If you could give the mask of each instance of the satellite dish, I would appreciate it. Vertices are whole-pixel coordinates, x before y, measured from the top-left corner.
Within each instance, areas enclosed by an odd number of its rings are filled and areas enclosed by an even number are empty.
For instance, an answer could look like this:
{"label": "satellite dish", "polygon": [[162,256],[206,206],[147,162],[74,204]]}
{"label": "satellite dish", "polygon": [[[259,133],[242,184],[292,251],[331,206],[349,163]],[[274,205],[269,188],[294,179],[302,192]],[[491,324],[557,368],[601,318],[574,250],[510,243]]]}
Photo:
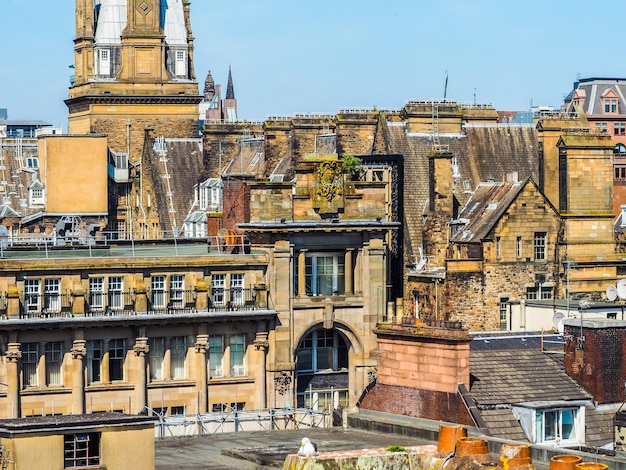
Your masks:
{"label": "satellite dish", "polygon": [[626,279],[622,279],[618,282],[617,287],[617,294],[621,300],[626,300]]}
{"label": "satellite dish", "polygon": [[616,287],[612,285],[609,285],[606,290],[606,296],[608,301],[615,301],[618,295],[618,291]]}
{"label": "satellite dish", "polygon": [[565,314],[561,312],[555,312],[552,319],[554,325],[557,329],[559,333],[563,333],[564,331],[564,322]]}

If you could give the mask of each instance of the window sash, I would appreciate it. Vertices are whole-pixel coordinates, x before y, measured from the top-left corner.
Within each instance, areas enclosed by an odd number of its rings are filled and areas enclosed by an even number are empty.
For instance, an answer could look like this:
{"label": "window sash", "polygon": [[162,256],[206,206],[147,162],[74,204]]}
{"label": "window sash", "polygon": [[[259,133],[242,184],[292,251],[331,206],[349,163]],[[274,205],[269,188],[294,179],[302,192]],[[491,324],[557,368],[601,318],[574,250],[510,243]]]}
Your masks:
{"label": "window sash", "polygon": [[164,367],[163,367],[165,352],[165,338],[150,338],[149,343],[149,354],[150,376],[151,380],[164,380]]}
{"label": "window sash", "polygon": [[88,384],[101,382],[102,347],[102,341],[96,340],[88,340],[86,343],[86,350],[87,382]]}
{"label": "window sash", "polygon": [[21,347],[22,358],[21,358],[23,382],[23,386],[32,386],[30,387],[38,386],[38,370],[39,351],[38,344],[34,343],[23,343]]}
{"label": "window sash", "polygon": [[172,275],[170,279],[170,302],[173,308],[180,308],[184,307],[184,275]]}
{"label": "window sash", "polygon": [[224,340],[223,336],[209,336],[209,367],[210,377],[221,377],[224,375],[223,368],[224,346]]}
{"label": "window sash", "polygon": [[305,275],[306,293],[313,296],[322,295],[331,296],[345,293],[345,256],[341,254],[318,254],[312,253],[305,256]]}
{"label": "window sash", "polygon": [[62,365],[63,355],[61,342],[48,342],[45,346],[45,359],[46,381],[46,385],[62,385]]}
{"label": "window sash", "polygon": [[40,310],[41,284],[39,279],[26,279],[24,282],[24,298],[25,308],[27,312],[39,312]]}
{"label": "window sash", "polygon": [[187,343],[185,337],[173,337],[170,341],[170,375],[172,379],[183,379],[186,377],[185,368],[185,361],[187,350]]}
{"label": "window sash", "polygon": [[123,310],[124,306],[123,285],[123,277],[119,276],[113,276],[108,278],[109,307],[114,310]]}
{"label": "window sash", "polygon": [[124,378],[124,368],[125,350],[124,339],[114,339],[109,342],[108,352],[109,356],[108,360],[109,364],[109,379],[112,381],[122,381]]}
{"label": "window sash", "polygon": [[162,275],[158,276],[152,276],[152,304],[153,308],[164,308],[167,306],[166,293],[166,280],[165,276]]}
{"label": "window sash", "polygon": [[245,339],[244,335],[232,335],[230,338],[230,358],[231,376],[245,376]]}
{"label": "window sash", "polygon": [[546,258],[546,238],[547,234],[544,232],[537,232],[534,236],[534,255],[536,261],[544,261]]}

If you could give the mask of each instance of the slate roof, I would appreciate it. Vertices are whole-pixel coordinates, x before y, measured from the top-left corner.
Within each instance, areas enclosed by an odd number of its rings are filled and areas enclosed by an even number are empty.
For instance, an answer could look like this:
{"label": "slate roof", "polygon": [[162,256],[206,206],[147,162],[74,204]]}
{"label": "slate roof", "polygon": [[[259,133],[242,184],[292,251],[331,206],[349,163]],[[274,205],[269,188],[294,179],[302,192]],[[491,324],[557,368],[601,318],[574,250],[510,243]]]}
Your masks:
{"label": "slate roof", "polygon": [[586,445],[590,447],[601,447],[613,442],[614,438],[614,418],[617,411],[616,407],[603,407],[595,408],[591,406],[587,406],[585,415],[586,433]]}
{"label": "slate roof", "polygon": [[[457,161],[458,174],[455,178],[455,196],[463,206],[475,188],[481,181],[506,181],[509,173],[517,173],[517,180],[522,181],[530,177],[537,181],[539,166],[537,132],[533,125],[494,124],[492,125],[466,125],[460,134],[444,134],[439,136],[440,145],[448,145],[450,151]],[[404,156],[405,243],[407,256],[413,259],[418,253],[418,248],[422,243],[422,213],[427,204],[429,191],[428,156],[433,147],[432,135],[408,133],[405,123],[386,123],[388,132],[382,132],[388,139],[386,147],[389,154],[400,154]]]}
{"label": "slate roof", "polygon": [[506,211],[525,186],[527,182],[504,183],[498,182],[484,182],[479,184],[475,191],[459,214],[459,219],[463,219],[468,221],[461,230],[451,237],[451,242],[475,243],[479,243],[487,236],[494,226]]}
{"label": "slate roof", "polygon": [[559,362],[551,357],[552,353],[544,353],[539,349],[513,350],[494,350],[472,351],[470,357],[470,391],[479,407],[495,407],[499,405],[510,405],[531,402],[593,400],[591,395],[566,374]]}
{"label": "slate roof", "polygon": [[541,348],[541,337],[532,336],[509,338],[475,338],[470,345],[470,392],[482,419],[487,433],[493,436],[525,442],[527,438],[518,420],[511,409],[512,405],[534,402],[591,401],[593,396],[565,373],[562,361],[562,354],[551,352],[543,352]]}
{"label": "slate roof", "polygon": [[609,78],[595,77],[591,78],[581,79],[574,83],[574,88],[565,99],[568,112],[574,111],[572,99],[575,91],[581,96],[585,97],[583,108],[587,115],[605,115],[601,97],[609,90],[613,90],[618,97],[618,105],[619,115],[626,115],[626,78]]}
{"label": "slate roof", "polygon": [[202,144],[200,139],[165,139],[167,155],[164,161],[153,148],[149,148],[149,166],[152,173],[155,187],[155,192],[162,230],[172,233],[174,221],[180,231],[183,223],[191,208],[194,200],[194,186],[203,180],[203,159]]}

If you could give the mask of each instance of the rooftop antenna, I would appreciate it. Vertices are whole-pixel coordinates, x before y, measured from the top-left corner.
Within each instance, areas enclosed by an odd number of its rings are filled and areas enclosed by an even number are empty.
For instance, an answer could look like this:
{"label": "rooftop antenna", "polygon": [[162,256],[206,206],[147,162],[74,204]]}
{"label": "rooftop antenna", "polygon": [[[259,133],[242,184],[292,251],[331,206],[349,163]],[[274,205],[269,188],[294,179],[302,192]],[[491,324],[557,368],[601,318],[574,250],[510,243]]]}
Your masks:
{"label": "rooftop antenna", "polygon": [[448,79],[448,72],[446,69],[445,74],[445,78],[444,93],[443,100],[445,103],[447,95]]}

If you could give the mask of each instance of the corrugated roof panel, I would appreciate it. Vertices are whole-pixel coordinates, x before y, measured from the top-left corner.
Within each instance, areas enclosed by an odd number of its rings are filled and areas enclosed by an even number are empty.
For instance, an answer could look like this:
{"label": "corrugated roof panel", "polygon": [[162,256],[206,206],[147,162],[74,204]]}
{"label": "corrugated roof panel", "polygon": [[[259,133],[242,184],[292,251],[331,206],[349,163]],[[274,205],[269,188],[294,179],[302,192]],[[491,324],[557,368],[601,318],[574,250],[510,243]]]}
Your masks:
{"label": "corrugated roof panel", "polygon": [[127,23],[127,4],[126,0],[100,0],[100,9],[96,26],[95,39],[96,45],[115,44],[121,44],[121,35],[123,30]]}
{"label": "corrugated roof panel", "polygon": [[184,11],[183,7],[182,0],[167,0],[167,4],[165,12],[165,21],[164,30],[166,37],[166,43],[171,46],[176,45],[183,46],[187,46],[187,31],[185,23]]}

